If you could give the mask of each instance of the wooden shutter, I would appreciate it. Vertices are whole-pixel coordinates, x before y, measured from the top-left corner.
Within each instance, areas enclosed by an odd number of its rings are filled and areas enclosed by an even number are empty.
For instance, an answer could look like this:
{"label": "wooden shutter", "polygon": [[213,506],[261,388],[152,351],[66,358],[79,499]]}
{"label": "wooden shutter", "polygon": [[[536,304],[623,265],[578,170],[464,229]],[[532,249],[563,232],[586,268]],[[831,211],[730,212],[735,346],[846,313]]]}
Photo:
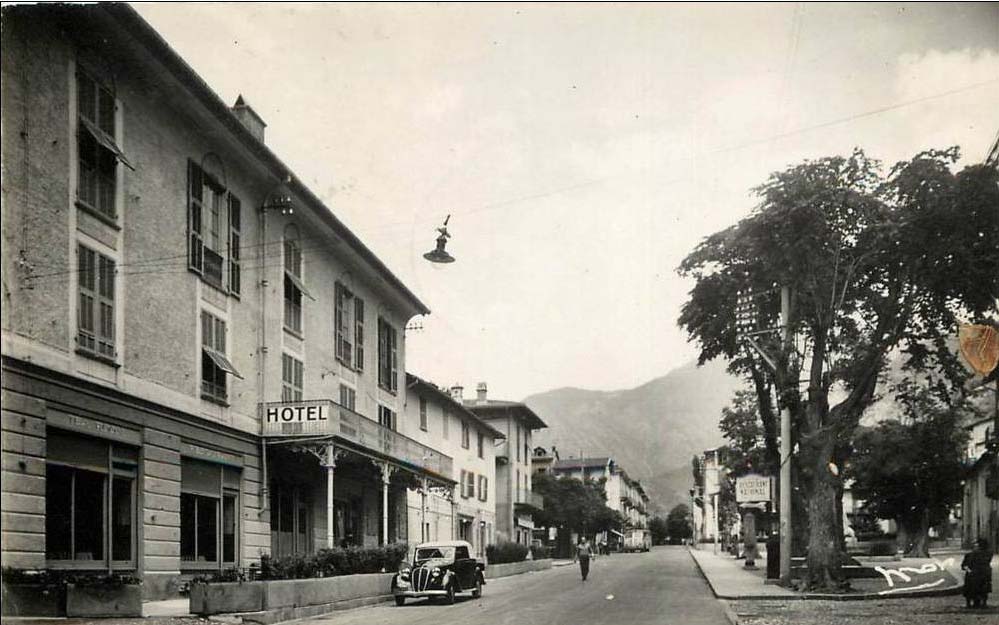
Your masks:
{"label": "wooden shutter", "polygon": [[203,174],[201,168],[189,159],[188,164],[188,246],[189,268],[199,274],[203,274],[204,264],[202,213],[203,209]]}
{"label": "wooden shutter", "polygon": [[364,337],[364,301],[355,296],[355,314],[354,318],[355,348],[354,367],[359,371],[364,370],[364,349],[363,345]]}
{"label": "wooden shutter", "polygon": [[230,293],[238,296],[241,291],[241,275],[240,256],[241,234],[241,200],[230,192],[229,196],[229,247],[228,252],[229,274],[229,281],[228,288]]}

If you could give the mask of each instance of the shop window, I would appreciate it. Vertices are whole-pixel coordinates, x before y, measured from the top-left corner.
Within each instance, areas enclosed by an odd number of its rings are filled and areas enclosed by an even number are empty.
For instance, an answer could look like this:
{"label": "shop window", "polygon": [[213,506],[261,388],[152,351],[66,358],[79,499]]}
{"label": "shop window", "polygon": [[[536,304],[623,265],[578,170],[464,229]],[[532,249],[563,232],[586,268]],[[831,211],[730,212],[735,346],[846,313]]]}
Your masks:
{"label": "shop window", "polygon": [[238,555],[238,522],[240,473],[238,469],[218,464],[183,458],[182,465],[180,514],[181,518],[181,560],[185,568],[212,568],[235,565]]}
{"label": "shop window", "polygon": [[129,569],[135,565],[135,521],[136,507],[135,484],[138,454],[134,448],[98,439],[51,429],[47,433],[46,494],[46,557],[50,564],[87,562],[99,567],[110,565]]}

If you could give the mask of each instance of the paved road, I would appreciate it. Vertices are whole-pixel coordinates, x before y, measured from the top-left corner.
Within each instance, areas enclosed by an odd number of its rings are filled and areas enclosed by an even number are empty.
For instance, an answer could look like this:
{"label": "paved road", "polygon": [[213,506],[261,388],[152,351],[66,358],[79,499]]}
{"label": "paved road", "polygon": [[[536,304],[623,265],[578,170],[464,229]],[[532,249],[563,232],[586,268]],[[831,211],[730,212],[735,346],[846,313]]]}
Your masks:
{"label": "paved road", "polygon": [[429,625],[474,623],[478,625],[584,625],[598,624],[645,625],[727,625],[728,621],[721,605],[713,596],[684,547],[659,547],[647,554],[620,554],[598,558],[593,562],[588,580],[582,583],[577,566],[557,567],[551,570],[490,580],[481,599],[459,597],[455,605],[449,606],[414,600],[402,607],[388,604],[336,613],[303,621],[315,625],[367,625],[382,624]]}

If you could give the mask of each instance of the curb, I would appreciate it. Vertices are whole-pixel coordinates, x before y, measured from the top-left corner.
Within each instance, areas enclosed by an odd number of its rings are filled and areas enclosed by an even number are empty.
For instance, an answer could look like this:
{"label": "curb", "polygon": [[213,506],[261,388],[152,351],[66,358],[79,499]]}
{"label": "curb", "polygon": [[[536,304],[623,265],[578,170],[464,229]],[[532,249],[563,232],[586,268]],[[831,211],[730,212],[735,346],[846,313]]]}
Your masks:
{"label": "curb", "polygon": [[[705,574],[698,561],[688,548],[690,555],[702,577],[704,578],[716,599],[721,600],[761,601],[770,600],[786,600],[793,601],[806,600],[853,601],[903,599],[950,596],[960,595],[963,590],[963,584],[938,590],[933,590],[906,592],[900,592],[889,594],[867,593],[838,594],[826,593],[797,593],[785,596],[773,595],[737,595],[721,594],[717,592],[709,577]],[[738,625],[737,618],[732,625]]]}

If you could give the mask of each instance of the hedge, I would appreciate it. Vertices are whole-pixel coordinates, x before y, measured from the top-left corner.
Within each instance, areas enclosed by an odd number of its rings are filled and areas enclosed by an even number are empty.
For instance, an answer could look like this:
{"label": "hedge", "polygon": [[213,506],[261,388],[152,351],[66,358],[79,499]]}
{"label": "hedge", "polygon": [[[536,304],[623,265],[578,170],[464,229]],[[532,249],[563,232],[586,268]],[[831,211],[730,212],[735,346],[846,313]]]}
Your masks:
{"label": "hedge", "polygon": [[488,545],[486,551],[488,562],[491,564],[499,564],[515,562],[519,562],[526,559],[528,552],[528,547],[514,542],[502,542],[492,545]]}
{"label": "hedge", "polygon": [[408,548],[404,542],[369,548],[357,547],[322,549],[312,554],[302,554],[274,558],[266,555],[261,558],[260,580],[298,579],[393,571],[407,558]]}
{"label": "hedge", "polygon": [[553,548],[551,547],[539,545],[533,545],[529,548],[533,559],[537,560],[551,558],[553,552]]}

